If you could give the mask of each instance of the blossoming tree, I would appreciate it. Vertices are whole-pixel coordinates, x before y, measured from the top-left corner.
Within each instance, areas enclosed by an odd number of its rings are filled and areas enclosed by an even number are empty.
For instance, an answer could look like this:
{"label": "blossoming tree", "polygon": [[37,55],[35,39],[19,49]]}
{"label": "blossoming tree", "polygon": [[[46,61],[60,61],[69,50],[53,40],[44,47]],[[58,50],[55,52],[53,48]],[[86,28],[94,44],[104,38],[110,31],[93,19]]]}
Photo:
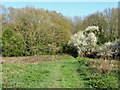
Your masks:
{"label": "blossoming tree", "polygon": [[108,59],[112,58],[110,59],[114,58],[112,59],[116,58],[113,56],[118,56],[120,60],[120,39],[117,39],[113,42],[108,42],[103,45],[102,46],[98,48],[97,53],[98,51],[97,56],[100,56],[104,58],[105,60],[107,58]]}
{"label": "blossoming tree", "polygon": [[97,26],[89,26],[89,27],[84,30],[86,31],[80,31],[72,36],[71,37],[69,42],[68,43],[69,46],[71,47],[75,47],[76,48],[78,53],[80,56],[85,56],[83,55],[89,54],[94,51],[97,45],[97,40],[96,33],[97,35],[99,31],[99,27]]}

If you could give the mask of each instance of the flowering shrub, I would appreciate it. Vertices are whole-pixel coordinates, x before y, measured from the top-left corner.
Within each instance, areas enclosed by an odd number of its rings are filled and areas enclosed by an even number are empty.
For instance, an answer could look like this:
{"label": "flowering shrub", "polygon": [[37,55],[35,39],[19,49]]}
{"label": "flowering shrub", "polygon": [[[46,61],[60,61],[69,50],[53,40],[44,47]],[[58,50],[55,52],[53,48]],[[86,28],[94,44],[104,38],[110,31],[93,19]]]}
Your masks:
{"label": "flowering shrub", "polygon": [[89,33],[94,32],[94,34],[100,33],[99,32],[99,27],[97,26],[90,26],[84,30],[86,31],[84,32]]}
{"label": "flowering shrub", "polygon": [[120,54],[120,39],[115,40],[117,41],[105,43],[103,46],[99,47],[97,53],[98,51],[97,55],[102,57],[105,58],[109,59],[110,57],[113,58],[113,56],[119,56]]}
{"label": "flowering shrub", "polygon": [[117,39],[113,44],[113,51],[116,55],[120,55],[120,39]]}
{"label": "flowering shrub", "polygon": [[97,55],[105,58],[108,57],[106,58],[111,57],[112,57],[113,53],[112,51],[113,43],[109,42],[107,43],[106,43],[102,46],[98,48],[98,52]]}
{"label": "flowering shrub", "polygon": [[86,31],[80,31],[76,34],[75,34],[72,36],[71,37],[69,43],[68,41],[68,45],[77,49],[78,54],[83,56],[87,54],[89,54],[95,50],[96,45],[97,46],[96,42],[97,44],[97,38],[95,34],[97,34],[95,33],[99,31],[99,27],[97,26],[89,26],[89,27],[84,30]]}
{"label": "flowering shrub", "polygon": [[[84,30],[86,31],[80,31],[72,36],[71,37],[68,43],[68,46],[72,47],[76,49],[80,57],[81,56],[88,56],[93,55],[93,57],[97,57],[101,56],[100,57],[109,59],[110,58],[115,58],[112,56],[118,56],[119,58],[120,54],[120,39],[115,40],[117,41],[112,42],[108,42],[103,45],[98,47],[97,44],[97,39],[96,34],[99,34],[99,27],[97,26],[89,26],[89,27]],[[72,51],[74,51],[73,49]]]}

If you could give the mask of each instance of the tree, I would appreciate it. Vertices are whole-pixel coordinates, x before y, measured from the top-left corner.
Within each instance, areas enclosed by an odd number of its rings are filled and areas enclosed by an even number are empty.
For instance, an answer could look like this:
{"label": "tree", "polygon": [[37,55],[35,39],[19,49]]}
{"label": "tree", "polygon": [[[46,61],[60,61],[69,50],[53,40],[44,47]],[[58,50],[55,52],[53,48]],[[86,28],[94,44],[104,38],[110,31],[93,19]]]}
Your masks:
{"label": "tree", "polygon": [[84,30],[86,31],[80,31],[76,34],[72,35],[69,42],[68,41],[68,46],[73,47],[75,48],[80,56],[86,56],[88,54],[89,55],[93,52],[94,52],[95,49],[97,45],[97,38],[95,34],[99,34],[96,32],[99,32],[99,27],[93,26],[89,26],[89,27]]}
{"label": "tree", "polygon": [[118,28],[118,8],[111,8],[113,9],[107,8],[109,9],[106,9],[102,12],[98,12],[91,14],[87,16],[82,20],[81,19],[81,18],[76,17],[74,21],[72,22],[78,22],[73,26],[77,28],[78,26],[78,29],[72,31],[76,32],[76,30],[85,30],[86,27],[91,26],[99,26],[100,33],[98,36],[97,34],[98,40],[97,44],[100,45],[101,45],[109,41],[115,41],[116,38],[119,38],[119,32],[120,32]]}
{"label": "tree", "polygon": [[28,54],[26,51],[28,51],[25,49],[27,49],[23,41],[22,42],[22,37],[18,36],[20,35],[15,35],[17,34],[8,28],[7,28],[3,31],[2,38],[2,52],[3,56],[22,56]]}
{"label": "tree", "polygon": [[[10,13],[8,13],[6,19],[7,17],[8,23],[6,25],[3,23],[6,27],[8,27],[12,30],[18,35],[23,38],[22,39],[22,40],[28,49],[26,50],[31,54],[29,55],[42,54],[55,54],[63,51],[63,45],[64,47],[67,43],[71,34],[70,29],[70,25],[67,19],[61,14],[54,11],[50,11],[42,9],[36,9],[32,7],[20,8],[15,9],[11,7],[6,10]],[[3,30],[4,32],[4,29]]]}

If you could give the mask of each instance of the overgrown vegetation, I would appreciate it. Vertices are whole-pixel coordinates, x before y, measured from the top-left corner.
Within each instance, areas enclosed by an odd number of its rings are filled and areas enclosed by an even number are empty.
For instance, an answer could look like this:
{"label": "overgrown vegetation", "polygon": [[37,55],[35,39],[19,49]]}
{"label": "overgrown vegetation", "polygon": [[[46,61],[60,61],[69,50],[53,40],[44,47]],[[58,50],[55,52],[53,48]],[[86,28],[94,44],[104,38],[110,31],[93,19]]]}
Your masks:
{"label": "overgrown vegetation", "polygon": [[[12,53],[4,47],[6,44],[7,43],[10,48],[12,48],[13,44],[13,43],[9,43],[13,41],[12,33],[6,33],[6,29],[10,28],[9,29],[10,31],[15,33],[17,37],[14,37],[14,39],[18,39],[18,37],[20,37],[19,40],[14,43],[14,44],[19,47],[15,47],[17,48],[21,47],[21,43],[18,42],[22,40],[23,43],[26,48],[24,48],[22,52],[24,51],[24,56],[28,55],[43,54],[56,54],[61,53],[63,52],[63,48],[67,43],[70,37],[70,27],[69,23],[65,17],[60,14],[53,11],[49,11],[42,9],[36,9],[31,7],[21,8],[20,9],[8,8],[7,9],[3,7],[2,21],[3,27],[3,43],[2,42],[3,52],[3,56],[20,56],[18,52],[15,52],[15,54]],[[8,39],[9,38],[4,36],[7,34],[10,34],[9,40],[5,41],[4,40]],[[9,53],[9,55],[5,54],[8,53]],[[7,53],[4,53],[5,52]]]}
{"label": "overgrown vegetation", "polygon": [[118,66],[119,62],[117,61],[100,60],[91,60],[88,58],[78,58],[78,62],[80,63],[80,69],[79,67],[78,71],[85,81],[85,85],[89,86],[93,88],[118,88],[119,83],[118,80],[119,75],[118,73],[119,71]]}
{"label": "overgrown vegetation", "polygon": [[[118,20],[118,8],[106,9],[102,12],[97,12],[88,16],[87,16],[83,19],[81,19],[81,17],[76,16],[72,19],[65,17],[60,13],[56,13],[55,11],[50,11],[42,9],[37,9],[32,7],[18,8],[11,8],[13,7],[6,8],[2,6],[2,32],[3,32],[2,37],[3,37],[2,42],[2,48],[3,56],[23,56],[34,55],[53,54],[57,54],[73,52],[72,53],[77,55],[74,56],[83,56],[81,55],[88,56],[87,53],[91,54],[91,52],[94,56],[98,54],[96,52],[100,53],[100,50],[93,52],[93,46],[95,50],[98,46],[101,46],[108,42],[113,42],[117,39],[119,38]],[[67,44],[72,34],[76,33],[85,32],[87,28],[91,27],[91,26],[95,27],[99,27],[98,32],[99,30],[99,34],[93,35],[94,33],[87,32],[87,36],[85,35],[86,36],[82,38],[82,36],[78,38],[80,38],[84,40],[81,41],[85,41],[87,42],[87,44],[83,43],[82,47],[79,46],[79,52],[76,53],[76,49],[73,50],[74,47],[72,47],[72,51],[71,51],[71,47],[67,46]],[[93,44],[93,40],[94,42],[96,36],[96,40]],[[8,35],[6,37],[6,34],[10,34]],[[79,44],[80,43],[81,40],[79,40]],[[8,33],[8,32],[12,32],[13,33]],[[82,51],[83,52],[85,53],[83,55]],[[87,48],[87,52],[85,51]],[[95,42],[97,45],[94,44]],[[79,55],[76,54],[78,53]],[[101,56],[104,57],[106,56]]]}

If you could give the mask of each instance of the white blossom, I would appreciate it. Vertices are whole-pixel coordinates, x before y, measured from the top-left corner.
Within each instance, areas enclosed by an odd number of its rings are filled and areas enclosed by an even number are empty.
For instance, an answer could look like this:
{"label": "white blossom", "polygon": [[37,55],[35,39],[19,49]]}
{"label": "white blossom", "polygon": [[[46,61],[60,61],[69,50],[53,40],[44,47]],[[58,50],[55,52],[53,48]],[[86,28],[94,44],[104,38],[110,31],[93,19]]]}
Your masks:
{"label": "white blossom", "polygon": [[[90,26],[86,29],[84,30],[86,31],[80,31],[72,36],[71,37],[69,42],[68,43],[69,46],[75,47],[78,51],[78,52],[80,55],[84,55],[86,53],[90,54],[90,53],[94,51],[94,49],[97,44],[96,45],[97,41],[97,38],[94,32],[95,31],[100,31],[98,29],[100,28],[97,26]],[[88,31],[90,32],[87,32]]]}
{"label": "white blossom", "polygon": [[117,55],[120,54],[120,39],[117,40],[113,42],[108,42],[103,45],[102,46],[98,48],[98,54],[96,55],[102,55],[100,56],[106,57],[107,56],[108,57],[113,55],[113,54]]}
{"label": "white blossom", "polygon": [[91,31],[89,32],[98,31],[99,33],[99,27],[97,26],[89,26],[89,27],[85,29],[85,32]]}
{"label": "white blossom", "polygon": [[89,27],[85,29],[84,33],[87,34],[93,32],[95,34],[99,34],[99,27],[97,26],[89,26]]}

